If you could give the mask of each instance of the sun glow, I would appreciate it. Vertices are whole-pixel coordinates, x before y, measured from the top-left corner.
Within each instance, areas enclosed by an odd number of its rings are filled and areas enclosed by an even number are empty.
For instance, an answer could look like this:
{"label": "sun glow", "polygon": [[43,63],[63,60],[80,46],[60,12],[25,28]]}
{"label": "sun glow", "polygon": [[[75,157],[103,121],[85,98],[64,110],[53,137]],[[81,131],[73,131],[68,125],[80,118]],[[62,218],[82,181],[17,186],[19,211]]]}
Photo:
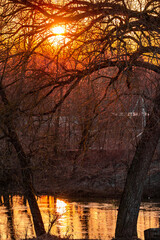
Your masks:
{"label": "sun glow", "polygon": [[62,214],[66,212],[66,209],[67,205],[63,200],[57,199],[56,205],[56,209],[59,214]]}
{"label": "sun glow", "polygon": [[58,27],[53,27],[51,30],[51,31],[53,35],[54,36],[50,37],[50,42],[55,45],[57,46],[62,44],[64,43],[65,35],[64,37],[65,33],[65,28],[62,26],[56,26]]}
{"label": "sun glow", "polygon": [[65,33],[65,29],[63,27],[59,26],[55,27],[52,29],[52,31],[53,33],[57,35],[63,35]]}

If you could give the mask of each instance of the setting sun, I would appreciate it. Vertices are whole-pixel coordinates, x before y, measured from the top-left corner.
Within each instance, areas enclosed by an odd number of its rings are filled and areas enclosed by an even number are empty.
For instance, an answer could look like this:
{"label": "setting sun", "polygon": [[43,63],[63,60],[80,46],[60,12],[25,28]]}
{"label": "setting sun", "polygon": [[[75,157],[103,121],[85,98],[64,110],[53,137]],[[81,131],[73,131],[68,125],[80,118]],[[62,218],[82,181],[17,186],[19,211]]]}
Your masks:
{"label": "setting sun", "polygon": [[51,27],[51,31],[53,35],[54,36],[50,37],[50,43],[55,44],[53,45],[58,45],[64,43],[64,41],[65,35],[64,37],[65,32],[65,28],[62,26],[57,26],[52,28]]}
{"label": "setting sun", "polygon": [[60,35],[64,34],[65,31],[63,27],[59,26],[55,27],[52,29],[53,33],[57,35]]}

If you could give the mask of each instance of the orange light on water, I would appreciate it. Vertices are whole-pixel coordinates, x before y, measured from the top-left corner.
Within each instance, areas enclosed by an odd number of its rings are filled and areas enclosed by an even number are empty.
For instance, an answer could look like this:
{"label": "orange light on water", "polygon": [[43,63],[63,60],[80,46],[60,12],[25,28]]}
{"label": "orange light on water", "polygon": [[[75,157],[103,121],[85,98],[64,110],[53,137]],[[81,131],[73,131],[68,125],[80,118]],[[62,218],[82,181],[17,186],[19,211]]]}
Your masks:
{"label": "orange light on water", "polygon": [[57,199],[56,204],[56,211],[60,214],[62,214],[66,212],[66,209],[67,205],[63,200]]}

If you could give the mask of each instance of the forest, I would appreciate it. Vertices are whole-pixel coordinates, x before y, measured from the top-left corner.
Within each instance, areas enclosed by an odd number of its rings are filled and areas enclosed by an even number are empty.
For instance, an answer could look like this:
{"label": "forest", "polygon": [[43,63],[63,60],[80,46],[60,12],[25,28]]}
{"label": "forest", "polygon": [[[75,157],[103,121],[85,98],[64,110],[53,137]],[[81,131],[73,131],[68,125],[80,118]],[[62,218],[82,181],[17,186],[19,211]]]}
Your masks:
{"label": "forest", "polygon": [[[156,177],[160,180],[159,169],[160,147],[159,143],[160,133],[160,0],[154,0],[34,0],[0,0],[0,157],[0,195],[3,196],[0,202],[2,206],[4,198],[9,200],[10,194],[21,194],[25,196],[31,212],[36,236],[43,236],[46,232],[40,210],[37,201],[37,196],[45,194],[68,196],[97,196],[105,198],[110,197],[115,197],[120,199],[114,239],[138,239],[137,232],[137,219],[142,198],[148,197],[149,193],[152,197],[160,197],[158,185],[148,187],[147,182],[152,183],[152,178]],[[152,165],[156,166],[154,172],[152,170]],[[157,175],[151,176],[150,172]]]}

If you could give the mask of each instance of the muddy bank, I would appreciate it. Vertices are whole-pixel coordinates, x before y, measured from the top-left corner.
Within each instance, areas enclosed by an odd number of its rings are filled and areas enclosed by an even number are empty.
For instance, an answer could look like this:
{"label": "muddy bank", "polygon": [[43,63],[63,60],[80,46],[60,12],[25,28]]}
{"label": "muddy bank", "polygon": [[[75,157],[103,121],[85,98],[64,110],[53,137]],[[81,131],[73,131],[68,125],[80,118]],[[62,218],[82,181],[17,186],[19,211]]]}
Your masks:
{"label": "muddy bank", "polygon": [[[118,198],[121,196],[124,186],[127,173],[132,155],[130,152],[130,158],[128,158],[128,153],[125,151],[113,151],[115,152],[104,151],[94,152],[92,151],[85,155],[79,157],[76,161],[76,170],[73,174],[74,164],[74,158],[75,152],[68,152],[59,157],[54,157],[43,161],[35,160],[32,165],[33,179],[33,183],[36,193],[41,194],[56,195],[64,197],[89,197],[104,198],[108,197],[113,198]],[[146,181],[144,192],[144,198],[160,198],[160,163],[159,159],[155,159],[152,163]],[[23,192],[21,181],[21,176],[16,168],[9,171],[3,171],[2,177],[0,180],[1,191],[3,192],[8,190],[10,192],[19,193]]]}
{"label": "muddy bank", "polygon": [[[101,198],[105,197],[114,198],[119,198],[122,194],[128,170],[128,166],[126,162],[120,161],[115,162],[111,161],[106,165],[100,164],[101,165],[95,164],[87,166],[78,165],[74,177],[72,174],[72,169],[70,165],[65,164],[60,166],[53,171],[51,168],[47,169],[43,176],[41,174],[41,178],[38,173],[36,178],[35,175],[34,181],[36,190],[41,194],[49,194],[65,196],[80,197],[97,197]],[[146,180],[144,191],[144,198],[160,198],[160,180],[159,161],[155,160],[152,164]]]}

